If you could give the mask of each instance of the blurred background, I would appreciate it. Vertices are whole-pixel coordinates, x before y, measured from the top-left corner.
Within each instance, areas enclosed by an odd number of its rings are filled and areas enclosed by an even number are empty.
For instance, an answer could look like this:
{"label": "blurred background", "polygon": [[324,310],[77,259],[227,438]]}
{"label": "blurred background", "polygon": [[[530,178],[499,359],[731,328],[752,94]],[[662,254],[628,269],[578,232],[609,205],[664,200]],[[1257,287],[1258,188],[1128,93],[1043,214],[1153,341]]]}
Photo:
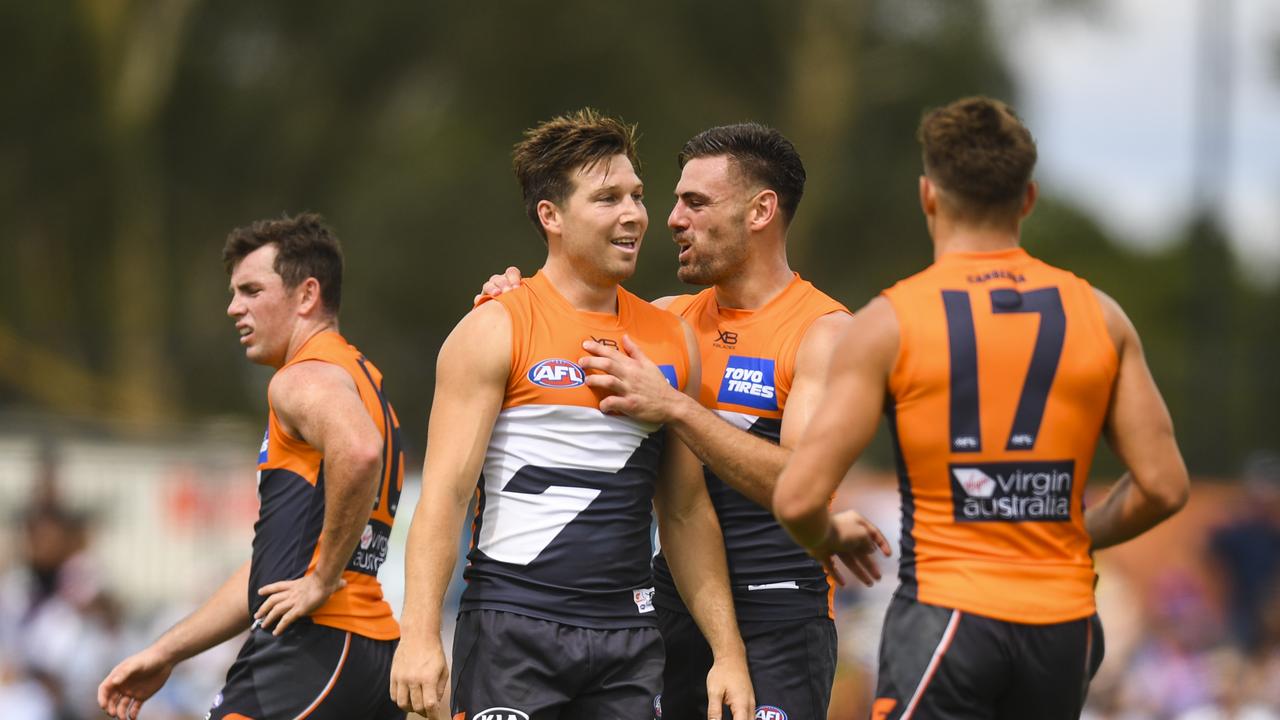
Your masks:
{"label": "blurred background", "polygon": [[[107,670],[193,609],[247,556],[257,505],[253,475],[270,372],[245,361],[225,311],[228,295],[219,252],[228,229],[261,218],[314,209],[333,223],[348,254],[341,330],[385,371],[388,392],[402,419],[411,471],[384,583],[396,608],[402,593],[402,548],[423,453],[436,350],[485,278],[511,264],[533,273],[545,249],[524,215],[508,152],[526,126],[588,104],[638,123],[651,226],[633,290],[646,298],[682,291],[666,225],[682,142],[708,126],[753,119],[779,127],[803,154],[810,181],[788,243],[793,268],[854,309],[932,258],[917,206],[915,129],[923,110],[978,92],[1009,100],[1039,141],[1042,201],[1023,232],[1030,252],[1087,278],[1127,308],[1173,414],[1195,485],[1189,509],[1152,535],[1097,556],[1108,656],[1091,692],[1089,718],[1263,718],[1280,716],[1280,372],[1280,3],[1268,0],[752,0],[695,3],[513,2],[496,3],[104,0],[34,3],[0,0],[0,633],[0,716],[22,720],[99,718],[92,693]],[[866,718],[881,614],[893,581],[840,595],[841,664],[830,718]],[[239,645],[236,641],[184,664],[142,718],[203,718]],[[896,538],[898,506],[887,443],[879,442],[843,487],[839,503],[854,503]],[[1102,448],[1089,492],[1100,495],[1121,468]]]}

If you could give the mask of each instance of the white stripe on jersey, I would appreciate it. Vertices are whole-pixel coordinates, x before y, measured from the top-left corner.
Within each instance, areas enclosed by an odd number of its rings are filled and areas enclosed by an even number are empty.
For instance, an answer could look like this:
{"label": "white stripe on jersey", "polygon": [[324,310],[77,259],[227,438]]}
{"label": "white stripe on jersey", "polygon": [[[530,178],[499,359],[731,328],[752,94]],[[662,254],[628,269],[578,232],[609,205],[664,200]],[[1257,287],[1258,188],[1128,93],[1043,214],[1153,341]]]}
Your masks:
{"label": "white stripe on jersey", "polygon": [[538,495],[503,491],[518,471],[527,466],[616,473],[624,467],[641,443],[661,426],[624,417],[604,415],[598,409],[578,406],[526,405],[502,410],[494,425],[484,464],[485,505],[477,548],[492,559],[524,566],[534,560],[602,491],[594,488],[551,486]]}
{"label": "white stripe on jersey", "polygon": [[758,416],[737,412],[719,409],[715,409],[715,413],[735,427],[744,431],[748,431],[751,427],[759,418]]}

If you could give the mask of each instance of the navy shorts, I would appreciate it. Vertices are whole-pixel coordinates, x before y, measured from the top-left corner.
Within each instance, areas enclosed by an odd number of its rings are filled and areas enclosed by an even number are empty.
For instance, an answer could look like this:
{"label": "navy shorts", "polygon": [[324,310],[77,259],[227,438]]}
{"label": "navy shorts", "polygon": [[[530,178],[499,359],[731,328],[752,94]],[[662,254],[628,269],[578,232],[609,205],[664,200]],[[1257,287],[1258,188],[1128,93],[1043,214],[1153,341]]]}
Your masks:
{"label": "navy shorts", "polygon": [[644,719],[653,717],[655,699],[662,688],[663,648],[658,629],[650,627],[605,630],[584,628],[501,611],[473,610],[460,613],[454,636],[452,688],[452,713],[467,718],[527,718],[531,720],[555,720]]}
{"label": "navy shorts", "polygon": [[[741,621],[739,626],[746,648],[750,675],[757,703],[756,717],[769,720],[802,720],[808,718],[826,718],[836,666],[837,638],[834,624],[828,617],[816,617],[806,620],[778,621]],[[706,720],[706,678],[713,661],[711,649],[690,614],[658,608],[659,627],[668,653],[661,702],[662,720]],[[729,717],[726,707],[721,717]]]}
{"label": "navy shorts", "polygon": [[338,629],[302,621],[292,624],[279,638],[260,628],[253,629],[228,673],[225,686],[215,699],[207,720],[269,720],[303,718],[310,720],[400,720],[406,716],[389,697],[389,672],[397,641],[379,641]]}
{"label": "navy shorts", "polygon": [[881,639],[879,675],[872,720],[922,720],[938,718],[962,720],[1009,720],[1032,718],[1039,720],[1073,720],[1080,716],[1089,682],[1101,663],[1104,652],[1102,629],[1097,615],[1063,623],[1037,625],[1009,622],[926,604],[895,595],[887,612]]}

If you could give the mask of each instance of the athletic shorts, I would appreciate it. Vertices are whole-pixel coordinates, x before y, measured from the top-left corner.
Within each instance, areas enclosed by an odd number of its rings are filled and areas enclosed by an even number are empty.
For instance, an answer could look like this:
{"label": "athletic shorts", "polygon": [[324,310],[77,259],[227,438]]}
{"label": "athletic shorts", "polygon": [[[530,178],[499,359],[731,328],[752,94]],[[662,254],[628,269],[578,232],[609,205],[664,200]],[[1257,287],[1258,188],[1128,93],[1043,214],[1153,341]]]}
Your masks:
{"label": "athletic shorts", "polygon": [[1079,718],[1089,683],[1101,663],[1104,652],[1102,628],[1097,616],[1057,624],[1035,625],[1002,621],[895,596],[889,607],[882,632],[879,671],[873,720],[979,719],[994,720],[1033,718],[1047,720]]}
{"label": "athletic shorts", "polygon": [[512,717],[533,720],[558,720],[644,719],[653,717],[655,700],[661,690],[664,650],[658,629],[650,627],[606,630],[583,628],[502,611],[472,610],[460,613],[454,636],[452,688],[452,714],[470,720],[507,720]]}
{"label": "athletic shorts", "polygon": [[279,638],[260,628],[253,629],[228,673],[225,686],[216,698],[207,720],[279,720],[283,719],[348,720],[355,718],[374,720],[399,720],[406,717],[389,697],[389,673],[397,642],[373,640],[353,633],[304,621],[293,623]]}
{"label": "athletic shorts", "polygon": [[[805,720],[811,718],[826,718],[836,666],[837,638],[834,623],[825,616],[806,620],[788,621],[743,621],[739,626],[746,648],[750,675],[757,703],[755,717],[764,720]],[[713,661],[711,649],[691,616],[657,607],[658,618],[667,657],[660,703],[663,720],[705,720],[707,707],[706,678]],[[729,717],[726,707],[721,717]]]}

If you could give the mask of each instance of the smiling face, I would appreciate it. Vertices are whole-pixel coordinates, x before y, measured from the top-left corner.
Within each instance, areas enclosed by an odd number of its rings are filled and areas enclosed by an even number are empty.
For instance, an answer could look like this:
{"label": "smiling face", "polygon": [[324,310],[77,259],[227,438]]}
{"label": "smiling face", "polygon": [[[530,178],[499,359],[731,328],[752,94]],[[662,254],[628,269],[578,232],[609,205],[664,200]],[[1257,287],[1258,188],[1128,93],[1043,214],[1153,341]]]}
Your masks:
{"label": "smiling face", "polygon": [[284,364],[291,338],[297,322],[304,285],[289,289],[274,268],[277,251],[275,244],[267,244],[246,255],[232,270],[230,285],[232,297],[226,312],[233,319],[247,358],[253,362],[279,368]]}
{"label": "smiling face", "polygon": [[714,285],[733,275],[746,261],[749,249],[747,215],[751,193],[743,184],[729,156],[695,157],[686,163],[675,191],[676,203],[668,218],[668,223],[679,250],[678,278],[683,282],[699,285]]}
{"label": "smiling face", "polygon": [[593,284],[616,284],[634,275],[639,249],[648,224],[647,210],[643,202],[643,184],[626,155],[618,154],[596,163],[580,167],[572,173],[572,191],[560,206],[544,200],[538,210],[547,230],[552,254],[561,254],[575,270]]}

